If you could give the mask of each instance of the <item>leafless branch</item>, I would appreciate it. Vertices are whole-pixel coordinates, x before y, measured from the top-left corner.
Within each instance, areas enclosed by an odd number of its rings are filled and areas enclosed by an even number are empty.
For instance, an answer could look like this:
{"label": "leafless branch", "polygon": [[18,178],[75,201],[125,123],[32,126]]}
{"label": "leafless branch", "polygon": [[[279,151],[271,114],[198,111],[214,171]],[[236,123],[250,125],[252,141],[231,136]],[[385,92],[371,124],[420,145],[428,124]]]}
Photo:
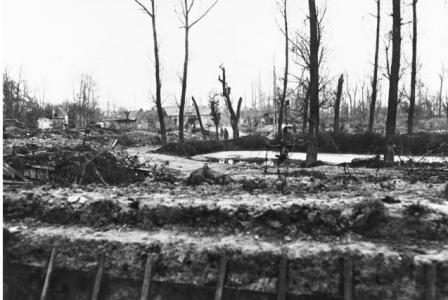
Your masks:
{"label": "leafless branch", "polygon": [[[152,19],[154,16],[154,12],[150,12],[146,7],[146,6],[142,4],[139,0],[134,0],[141,8],[145,13],[147,13]],[[150,0],[152,1],[154,0]]]}
{"label": "leafless branch", "polygon": [[[199,17],[188,26],[190,28],[192,27],[205,17],[213,8],[218,2],[218,0],[215,0],[215,2]],[[195,0],[192,0],[191,6],[190,7],[187,12],[188,13],[189,13],[193,5],[194,1]]]}

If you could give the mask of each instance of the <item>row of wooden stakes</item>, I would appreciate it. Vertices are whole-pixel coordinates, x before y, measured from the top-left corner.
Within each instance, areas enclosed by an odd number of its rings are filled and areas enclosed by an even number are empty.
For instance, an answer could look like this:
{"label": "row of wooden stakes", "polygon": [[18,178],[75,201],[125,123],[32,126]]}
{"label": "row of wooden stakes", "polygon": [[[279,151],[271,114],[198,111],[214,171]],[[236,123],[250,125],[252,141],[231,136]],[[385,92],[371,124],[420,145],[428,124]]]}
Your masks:
{"label": "row of wooden stakes", "polygon": [[[354,266],[352,257],[343,257],[343,291],[341,297],[344,300],[355,300],[353,279],[354,275]],[[277,300],[285,300],[288,288],[287,275],[288,261],[285,255],[280,258],[278,275],[277,290]],[[149,300],[151,277],[152,279],[153,269],[156,257],[155,255],[148,255],[145,267],[144,279],[143,281],[140,300]],[[436,264],[429,264],[426,271],[425,294],[425,300],[436,300]],[[227,256],[222,256],[220,262],[218,274],[218,279],[216,287],[214,300],[222,300],[224,290],[227,268],[229,260]],[[98,263],[98,267],[94,282],[93,292],[92,290],[91,300],[98,300],[102,280],[104,272],[105,259],[104,255],[100,255]],[[54,267],[54,262],[56,254],[56,249],[52,248],[50,257],[46,272],[44,283],[41,294],[40,300],[46,300],[47,298],[51,275]]]}

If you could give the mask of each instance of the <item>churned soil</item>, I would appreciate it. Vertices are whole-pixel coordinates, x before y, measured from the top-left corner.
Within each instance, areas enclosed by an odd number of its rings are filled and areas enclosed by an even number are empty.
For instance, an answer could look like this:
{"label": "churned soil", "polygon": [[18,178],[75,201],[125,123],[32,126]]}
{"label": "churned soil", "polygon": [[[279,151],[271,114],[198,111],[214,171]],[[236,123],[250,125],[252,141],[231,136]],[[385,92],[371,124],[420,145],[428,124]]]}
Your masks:
{"label": "churned soil", "polygon": [[[230,257],[226,287],[275,294],[279,259],[286,256],[288,263],[289,293],[297,295],[340,294],[342,257],[353,257],[356,295],[361,299],[420,299],[424,296],[425,268],[428,263],[436,264],[438,298],[447,297],[448,263],[448,208],[445,182],[435,175],[428,166],[410,170],[398,166],[390,169],[358,168],[325,165],[308,169],[295,165],[286,170],[283,166],[279,177],[275,165],[244,161],[232,164],[208,163],[210,169],[224,174],[231,179],[221,184],[199,183],[191,186],[187,179],[191,172],[203,166],[203,162],[136,149],[129,150],[149,172],[145,181],[126,185],[78,184],[62,187],[49,184],[19,188],[5,185],[3,197],[5,240],[5,252],[9,262],[21,265],[44,267],[52,247],[57,249],[57,267],[94,274],[99,254],[106,255],[106,272],[110,277],[142,280],[147,254],[156,254],[155,280],[212,287],[216,284],[219,261],[222,256]],[[419,172],[423,177],[415,177],[409,172]],[[117,296],[110,299],[128,299]]]}

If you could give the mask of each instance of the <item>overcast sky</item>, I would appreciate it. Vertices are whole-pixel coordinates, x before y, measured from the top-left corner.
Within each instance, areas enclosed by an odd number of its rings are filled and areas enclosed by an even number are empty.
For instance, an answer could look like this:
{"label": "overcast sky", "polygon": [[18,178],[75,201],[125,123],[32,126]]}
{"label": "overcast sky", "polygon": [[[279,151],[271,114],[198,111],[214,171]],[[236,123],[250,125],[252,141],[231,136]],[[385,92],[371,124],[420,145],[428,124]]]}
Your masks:
{"label": "overcast sky", "polygon": [[[100,100],[103,106],[109,100],[119,106],[130,108],[148,108],[152,106],[151,96],[154,90],[154,73],[150,17],[141,12],[133,0],[2,0],[2,62],[11,75],[17,79],[20,68],[31,90],[41,97],[44,90],[46,101],[56,103],[72,98],[72,93],[77,87],[81,73],[89,73],[97,81]],[[189,72],[188,97],[195,96],[205,104],[210,90],[219,90],[219,65],[225,64],[233,97],[243,96],[247,105],[251,103],[251,87],[253,82],[257,86],[260,77],[263,91],[268,94],[272,91],[272,65],[276,64],[279,75],[283,68],[283,40],[277,24],[282,21],[275,0],[220,0],[211,13],[191,30],[191,56]],[[331,78],[341,73],[348,74],[350,83],[366,80],[371,76],[375,33],[375,0],[327,0],[325,42],[328,49],[327,68]],[[443,62],[448,68],[448,5],[446,0],[420,0],[419,5],[419,58],[422,65],[421,77],[434,92],[438,87],[438,76]],[[180,0],[156,0],[163,78],[163,96],[166,104],[173,104],[180,94],[180,77],[183,59],[183,32],[175,12]],[[292,31],[303,27],[308,1],[298,0],[289,0],[289,15]],[[383,1],[383,17],[382,38],[390,29],[390,0]],[[410,61],[410,24],[404,24],[403,42],[405,60]],[[411,9],[409,0],[403,6],[403,23],[409,22]],[[193,14],[199,15],[211,0],[202,0]],[[324,1],[317,0],[318,4],[323,5]],[[385,81],[382,88],[388,89]],[[292,65],[293,72],[298,68]]]}

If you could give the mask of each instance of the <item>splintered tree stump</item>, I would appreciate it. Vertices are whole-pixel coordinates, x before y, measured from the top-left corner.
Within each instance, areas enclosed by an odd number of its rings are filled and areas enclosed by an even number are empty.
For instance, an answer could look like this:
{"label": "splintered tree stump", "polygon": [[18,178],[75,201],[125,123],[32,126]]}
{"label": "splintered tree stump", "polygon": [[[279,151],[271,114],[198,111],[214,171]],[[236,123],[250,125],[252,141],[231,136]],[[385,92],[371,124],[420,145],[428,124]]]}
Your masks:
{"label": "splintered tree stump", "polygon": [[227,184],[231,182],[231,178],[227,175],[213,170],[209,168],[207,164],[206,164],[201,168],[196,170],[191,173],[187,181],[188,185],[198,185],[203,183],[216,184]]}

